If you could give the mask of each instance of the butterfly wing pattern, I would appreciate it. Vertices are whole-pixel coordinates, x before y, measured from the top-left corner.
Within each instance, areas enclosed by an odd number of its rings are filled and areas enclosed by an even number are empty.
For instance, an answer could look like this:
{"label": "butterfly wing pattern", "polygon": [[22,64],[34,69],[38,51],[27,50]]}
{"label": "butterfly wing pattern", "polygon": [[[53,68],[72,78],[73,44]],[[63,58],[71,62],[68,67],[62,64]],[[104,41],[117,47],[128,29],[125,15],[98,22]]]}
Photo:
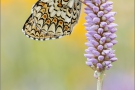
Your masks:
{"label": "butterfly wing pattern", "polygon": [[22,30],[26,36],[34,40],[38,40],[42,41],[54,39],[57,39],[61,37],[66,35],[70,35],[73,29],[73,28],[78,21],[80,14],[81,6],[81,2],[80,2],[77,0],[40,0],[33,6],[31,15],[29,17],[25,23]]}

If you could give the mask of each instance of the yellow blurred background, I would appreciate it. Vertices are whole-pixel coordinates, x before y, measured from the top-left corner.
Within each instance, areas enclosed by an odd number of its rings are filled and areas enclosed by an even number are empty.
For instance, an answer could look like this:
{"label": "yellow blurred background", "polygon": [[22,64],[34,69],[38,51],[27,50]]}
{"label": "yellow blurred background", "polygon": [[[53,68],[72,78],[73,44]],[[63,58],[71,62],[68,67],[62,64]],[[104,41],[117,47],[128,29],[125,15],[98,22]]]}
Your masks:
{"label": "yellow blurred background", "polygon": [[[42,42],[32,40],[23,35],[21,30],[24,23],[30,14],[31,8],[37,0],[2,0],[1,7],[1,39],[1,90],[96,90],[96,80],[93,76],[94,71],[88,67],[85,63],[86,59],[83,54],[85,53],[85,49],[88,48],[83,44],[87,41],[85,35],[86,31],[83,25],[85,22],[84,5],[82,8],[80,19],[78,23],[75,27],[73,33],[69,36],[64,37],[60,39]],[[113,63],[113,67],[108,71],[107,70],[104,82],[104,90],[133,90],[134,86],[134,28],[134,0],[112,0],[114,3],[114,7],[113,11],[116,11],[117,13],[115,17],[116,18],[115,23],[119,24],[118,28],[117,35],[118,44],[113,47],[116,51],[116,55],[119,59],[117,62]]]}

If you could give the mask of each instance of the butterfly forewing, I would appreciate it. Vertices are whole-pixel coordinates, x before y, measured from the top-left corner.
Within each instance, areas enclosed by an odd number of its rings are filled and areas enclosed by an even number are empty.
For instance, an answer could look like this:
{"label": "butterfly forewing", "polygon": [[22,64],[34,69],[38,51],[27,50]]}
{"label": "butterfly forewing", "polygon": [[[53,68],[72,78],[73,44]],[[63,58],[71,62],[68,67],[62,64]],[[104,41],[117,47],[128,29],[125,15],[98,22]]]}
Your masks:
{"label": "butterfly forewing", "polygon": [[22,30],[26,36],[32,39],[37,40],[43,41],[45,40],[56,39],[66,35],[70,35],[72,31],[74,26],[78,21],[80,13],[81,7],[81,3],[77,0],[40,0],[33,6],[31,15],[29,17],[25,23]]}

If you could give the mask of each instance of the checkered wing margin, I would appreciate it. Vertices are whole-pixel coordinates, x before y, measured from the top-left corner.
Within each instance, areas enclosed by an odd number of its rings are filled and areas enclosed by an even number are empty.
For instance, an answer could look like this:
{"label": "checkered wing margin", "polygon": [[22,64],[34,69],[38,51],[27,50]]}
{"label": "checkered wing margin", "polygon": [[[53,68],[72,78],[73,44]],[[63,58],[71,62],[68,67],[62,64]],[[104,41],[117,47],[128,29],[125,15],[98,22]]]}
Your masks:
{"label": "checkered wing margin", "polygon": [[29,17],[25,23],[22,30],[26,36],[34,40],[39,40],[41,41],[53,39],[57,39],[61,37],[66,35],[70,35],[72,31],[74,26],[78,21],[80,14],[81,6],[81,2],[80,2],[77,0],[40,0],[33,6],[31,15]]}

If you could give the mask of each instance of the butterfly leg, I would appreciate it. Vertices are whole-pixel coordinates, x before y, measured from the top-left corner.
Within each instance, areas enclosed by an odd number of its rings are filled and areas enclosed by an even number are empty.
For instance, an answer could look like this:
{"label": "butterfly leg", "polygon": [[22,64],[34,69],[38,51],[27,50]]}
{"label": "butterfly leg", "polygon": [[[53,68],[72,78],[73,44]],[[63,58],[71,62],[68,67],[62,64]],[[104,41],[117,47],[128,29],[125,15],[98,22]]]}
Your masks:
{"label": "butterfly leg", "polygon": [[79,0],[79,1],[90,8],[92,8],[90,6],[86,4],[83,0]]}

